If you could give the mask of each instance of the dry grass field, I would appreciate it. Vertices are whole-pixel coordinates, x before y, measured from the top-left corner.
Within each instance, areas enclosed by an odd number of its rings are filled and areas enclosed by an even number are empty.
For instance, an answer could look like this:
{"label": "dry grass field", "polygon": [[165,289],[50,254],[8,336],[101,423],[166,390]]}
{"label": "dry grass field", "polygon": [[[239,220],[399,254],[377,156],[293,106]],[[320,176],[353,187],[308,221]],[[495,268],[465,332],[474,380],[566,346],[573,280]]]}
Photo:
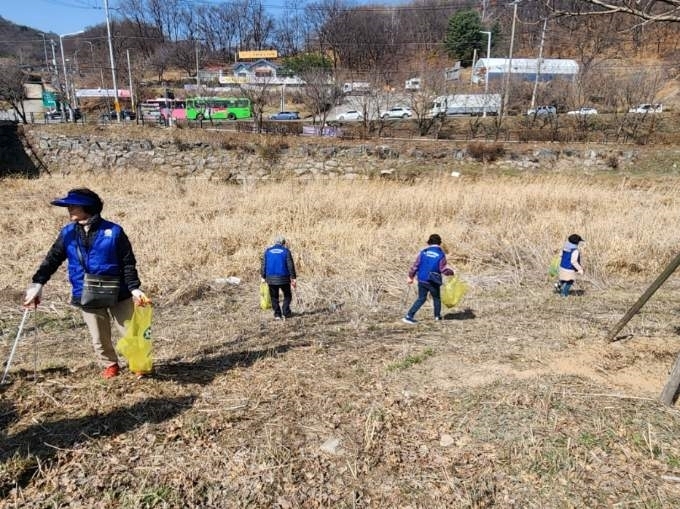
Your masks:
{"label": "dry grass field", "polygon": [[[169,508],[189,507],[336,508],[567,508],[572,507],[663,508],[680,506],[680,412],[657,401],[680,347],[677,278],[671,277],[627,327],[622,340],[606,344],[604,336],[676,253],[679,244],[680,183],[669,174],[587,175],[574,171],[571,175],[469,173],[458,179],[421,179],[409,184],[381,181],[234,184],[139,174],[53,176],[33,180],[7,179],[0,182],[0,353],[6,360],[22,316],[20,299],[32,275],[67,217],[47,202],[72,187],[89,186],[105,199],[104,216],[123,225],[134,245],[144,289],[154,299],[154,376],[138,380],[126,371],[114,380],[101,380],[81,317],[67,304],[69,291],[63,267],[45,288],[42,305],[30,315],[6,385],[0,388],[0,507]],[[399,321],[416,295],[405,283],[408,266],[431,232],[442,234],[451,264],[472,287],[459,307],[445,311],[445,321],[433,322],[430,302],[421,309],[416,327]],[[299,279],[291,320],[277,322],[258,306],[259,255],[276,233],[286,234],[297,264]],[[583,235],[586,276],[575,285],[575,295],[563,300],[553,292],[546,267],[569,233]],[[229,275],[242,279],[238,286],[222,282]]]}

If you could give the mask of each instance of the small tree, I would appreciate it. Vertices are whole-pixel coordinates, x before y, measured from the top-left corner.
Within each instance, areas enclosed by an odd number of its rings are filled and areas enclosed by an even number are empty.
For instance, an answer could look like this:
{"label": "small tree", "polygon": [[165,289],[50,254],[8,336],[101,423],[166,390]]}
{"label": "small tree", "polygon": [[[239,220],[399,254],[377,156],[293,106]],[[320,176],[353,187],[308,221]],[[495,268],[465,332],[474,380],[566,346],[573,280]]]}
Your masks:
{"label": "small tree", "polygon": [[22,123],[27,124],[24,102],[27,98],[25,85],[28,79],[27,74],[15,63],[0,65],[0,99],[7,101],[21,119]]}
{"label": "small tree", "polygon": [[313,52],[303,53],[283,59],[282,64],[285,70],[292,74],[300,75],[305,72],[311,70],[324,70],[330,73],[332,70],[332,65],[329,59],[324,54]]}
{"label": "small tree", "polygon": [[480,50],[483,46],[482,40],[485,36],[481,33],[483,26],[478,12],[474,10],[461,10],[449,19],[448,27],[445,42],[445,46],[448,53],[452,58],[460,60],[462,65],[472,62],[474,49]]}

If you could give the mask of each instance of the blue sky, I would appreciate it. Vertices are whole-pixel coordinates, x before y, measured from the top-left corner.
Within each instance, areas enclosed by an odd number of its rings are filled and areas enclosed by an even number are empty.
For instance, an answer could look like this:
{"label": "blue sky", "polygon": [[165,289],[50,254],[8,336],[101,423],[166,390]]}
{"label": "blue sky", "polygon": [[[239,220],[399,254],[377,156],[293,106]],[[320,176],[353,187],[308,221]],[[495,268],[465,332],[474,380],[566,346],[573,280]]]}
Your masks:
{"label": "blue sky", "polygon": [[[105,22],[104,0],[0,0],[0,16],[14,23],[27,26],[41,31],[62,34],[80,31],[90,26]],[[117,0],[109,0],[109,5],[112,17],[114,12],[111,8],[117,5]]]}
{"label": "blue sky", "polygon": [[[105,23],[104,0],[0,0],[0,16],[19,25],[24,25],[41,31],[59,34],[73,33],[94,25]],[[118,0],[108,0],[111,18],[117,14]],[[224,0],[187,0],[187,3],[218,3]]]}

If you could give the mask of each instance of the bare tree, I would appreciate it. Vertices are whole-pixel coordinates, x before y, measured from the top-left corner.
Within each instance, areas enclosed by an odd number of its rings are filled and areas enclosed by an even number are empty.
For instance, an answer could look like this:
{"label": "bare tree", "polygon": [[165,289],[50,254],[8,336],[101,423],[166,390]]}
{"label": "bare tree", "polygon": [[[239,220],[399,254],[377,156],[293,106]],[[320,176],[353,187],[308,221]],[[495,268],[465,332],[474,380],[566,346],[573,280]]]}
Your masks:
{"label": "bare tree", "polygon": [[304,33],[303,20],[299,12],[294,3],[290,0],[286,0],[282,17],[278,21],[274,33],[274,38],[277,46],[282,56],[286,56],[293,55],[300,52],[304,45]]}
{"label": "bare tree", "polygon": [[565,0],[561,1],[549,0],[542,0],[546,7],[559,15],[605,15],[620,14],[631,15],[644,21],[659,22],[680,22],[680,0],[650,0],[646,1],[634,0]]}
{"label": "bare tree", "polygon": [[28,80],[27,74],[21,69],[17,63],[12,62],[0,65],[0,99],[7,101],[21,119],[22,123],[27,124],[24,102],[27,98],[25,85]]}
{"label": "bare tree", "polygon": [[247,97],[251,101],[252,109],[257,131],[259,134],[262,130],[264,108],[272,101],[273,95],[273,86],[270,79],[265,79],[258,83],[245,84],[239,85],[240,93],[243,97]]}
{"label": "bare tree", "polygon": [[307,43],[308,50],[316,50],[322,53],[329,51],[332,58],[333,68],[337,69],[339,62],[339,49],[332,35],[333,31],[333,27],[337,19],[347,10],[347,5],[344,0],[322,0],[305,5],[305,23],[309,30],[309,35]]}
{"label": "bare tree", "polygon": [[[184,40],[176,42],[172,45],[171,58],[172,64],[187,72],[190,75],[194,75],[199,64],[200,65],[201,52],[197,50],[199,44],[197,40]],[[197,64],[197,52],[198,54],[199,61]]]}
{"label": "bare tree", "polygon": [[398,41],[400,30],[400,19],[394,9],[374,8],[366,6],[359,8],[342,10],[327,20],[321,30],[337,57],[344,67],[366,72],[370,71],[381,76],[384,83],[393,83],[399,65],[400,47]]}
{"label": "bare tree", "polygon": [[251,49],[260,50],[265,49],[268,45],[274,29],[274,20],[265,10],[261,1],[254,0],[249,3],[248,9],[245,15],[249,28],[249,41]]}
{"label": "bare tree", "polygon": [[163,81],[163,77],[164,73],[169,67],[173,57],[171,45],[163,44],[158,46],[153,54],[145,60],[146,66],[148,69],[152,69],[157,75],[159,83]]}
{"label": "bare tree", "polygon": [[224,3],[212,6],[199,5],[196,10],[196,21],[195,19],[197,37],[203,41],[207,53],[211,56],[217,56],[225,61],[231,60],[234,52],[236,37],[236,26],[238,14],[234,8],[229,4]]}
{"label": "bare tree", "polygon": [[325,68],[309,68],[299,73],[300,78],[306,82],[302,92],[304,101],[308,108],[313,112],[314,116],[313,122],[315,125],[317,118],[319,119],[319,123],[322,128],[326,123],[328,112],[336,103],[340,95],[337,87],[333,84],[329,70]]}

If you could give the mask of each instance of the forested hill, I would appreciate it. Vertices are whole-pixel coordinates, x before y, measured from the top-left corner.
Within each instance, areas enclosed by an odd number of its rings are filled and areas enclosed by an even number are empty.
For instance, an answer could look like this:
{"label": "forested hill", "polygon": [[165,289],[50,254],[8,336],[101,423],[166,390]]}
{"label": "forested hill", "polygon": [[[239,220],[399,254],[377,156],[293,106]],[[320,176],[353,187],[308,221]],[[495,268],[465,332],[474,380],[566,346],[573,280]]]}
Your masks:
{"label": "forested hill", "polygon": [[17,59],[22,65],[34,64],[38,62],[44,62],[45,58],[45,47],[49,48],[49,38],[54,39],[58,37],[54,34],[44,34],[45,38],[43,40],[43,32],[26,26],[16,24],[0,16],[0,58],[8,58]]}

